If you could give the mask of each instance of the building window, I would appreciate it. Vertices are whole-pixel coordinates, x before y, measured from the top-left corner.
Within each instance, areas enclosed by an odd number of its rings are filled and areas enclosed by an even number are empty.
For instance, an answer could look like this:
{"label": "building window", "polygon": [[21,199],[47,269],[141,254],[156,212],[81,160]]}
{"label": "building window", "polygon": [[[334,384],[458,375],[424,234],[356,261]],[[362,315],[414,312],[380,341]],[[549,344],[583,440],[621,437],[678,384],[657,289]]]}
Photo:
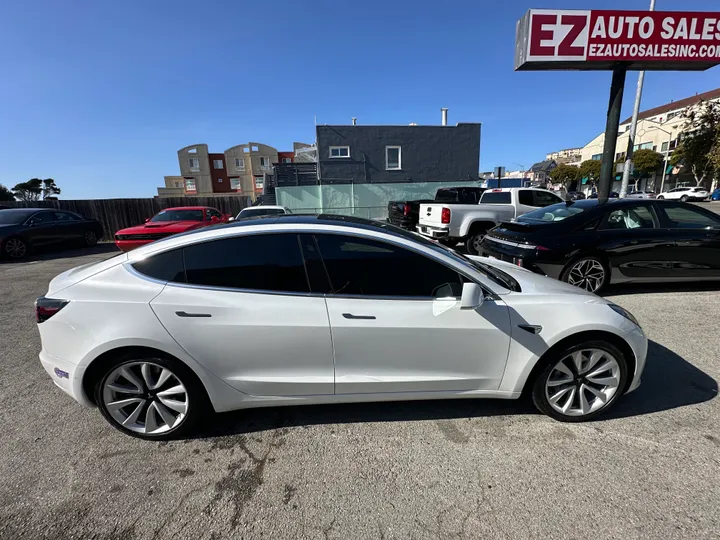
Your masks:
{"label": "building window", "polygon": [[661,144],[661,152],[667,152],[668,150],[669,143],[666,141]]}
{"label": "building window", "polygon": [[191,178],[186,178],[185,181],[185,192],[189,194],[194,194],[197,192],[195,179]]}
{"label": "building window", "polygon": [[401,146],[386,146],[386,170],[401,170]]}
{"label": "building window", "polygon": [[244,158],[236,158],[235,161],[235,169],[241,171],[245,170],[245,162]]}
{"label": "building window", "polygon": [[625,152],[621,152],[616,154],[615,159],[617,161],[624,161],[626,157],[626,153]]}
{"label": "building window", "polygon": [[282,163],[292,163],[292,159],[290,158],[285,157],[283,158],[282,159]]}
{"label": "building window", "polygon": [[636,144],[634,147],[634,151],[636,151],[642,149],[651,149],[653,148],[653,144],[652,142],[648,142],[646,143]]}
{"label": "building window", "polygon": [[329,158],[346,158],[350,157],[350,151],[349,146],[329,146]]}
{"label": "building window", "polygon": [[260,166],[262,170],[269,170],[270,168],[270,159],[267,157],[260,157]]}
{"label": "building window", "polygon": [[251,146],[251,150],[254,152],[258,152],[259,150],[258,146]]}
{"label": "building window", "polygon": [[255,190],[258,191],[262,191],[264,186],[264,177],[262,176],[256,176],[255,178],[254,176]]}
{"label": "building window", "polygon": [[602,158],[602,154],[594,154],[596,155],[592,155],[591,160],[601,160]]}
{"label": "building window", "polygon": [[241,191],[241,180],[238,178],[230,178],[230,186],[232,190]]}
{"label": "building window", "polygon": [[189,167],[191,171],[199,171],[199,159],[197,158],[190,158],[188,159],[189,165]]}
{"label": "building window", "polygon": [[221,160],[213,160],[213,165],[214,169],[223,169],[223,161]]}

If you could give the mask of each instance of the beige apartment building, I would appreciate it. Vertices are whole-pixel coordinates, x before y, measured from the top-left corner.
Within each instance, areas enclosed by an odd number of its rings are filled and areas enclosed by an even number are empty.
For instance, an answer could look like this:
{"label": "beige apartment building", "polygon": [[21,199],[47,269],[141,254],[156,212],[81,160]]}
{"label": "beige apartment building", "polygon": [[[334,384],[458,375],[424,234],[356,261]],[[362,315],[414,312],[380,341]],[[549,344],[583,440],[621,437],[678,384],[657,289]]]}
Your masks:
{"label": "beige apartment building", "polygon": [[164,176],[165,186],[158,188],[158,197],[207,196],[218,196],[237,195],[250,196],[253,200],[263,192],[266,175],[272,173],[273,164],[293,162],[298,149],[308,147],[305,143],[293,143],[293,152],[281,152],[270,146],[255,141],[231,147],[222,153],[211,153],[207,144],[193,144],[177,151],[180,175]]}

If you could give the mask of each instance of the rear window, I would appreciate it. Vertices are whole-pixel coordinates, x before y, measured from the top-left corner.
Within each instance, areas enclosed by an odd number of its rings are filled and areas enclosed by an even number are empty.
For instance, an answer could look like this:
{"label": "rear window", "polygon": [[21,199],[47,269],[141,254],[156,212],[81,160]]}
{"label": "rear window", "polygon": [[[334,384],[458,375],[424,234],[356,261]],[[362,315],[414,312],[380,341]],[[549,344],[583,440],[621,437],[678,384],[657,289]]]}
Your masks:
{"label": "rear window", "polygon": [[184,283],[186,280],[182,249],[177,249],[156,254],[137,262],[132,265],[135,270],[142,274],[161,281],[179,282]]}
{"label": "rear window", "polygon": [[586,207],[582,207],[574,204],[570,205],[563,203],[558,203],[525,214],[519,217],[516,221],[525,222],[554,222],[561,221],[575,215],[579,214],[589,209]]}
{"label": "rear window", "polygon": [[439,190],[436,192],[435,201],[438,202],[456,202],[458,199],[458,194],[456,190]]}
{"label": "rear window", "polygon": [[498,192],[486,191],[482,196],[481,200],[481,204],[511,204],[511,192]]}

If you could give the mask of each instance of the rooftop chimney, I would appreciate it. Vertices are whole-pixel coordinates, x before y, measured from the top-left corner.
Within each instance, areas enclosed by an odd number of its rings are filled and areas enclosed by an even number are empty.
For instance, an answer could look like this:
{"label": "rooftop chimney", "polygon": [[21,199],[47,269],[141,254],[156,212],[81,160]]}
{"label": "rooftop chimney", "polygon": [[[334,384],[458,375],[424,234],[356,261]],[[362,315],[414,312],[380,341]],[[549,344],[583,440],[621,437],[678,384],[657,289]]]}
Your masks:
{"label": "rooftop chimney", "polygon": [[353,117],[351,118],[352,124],[353,126],[357,125],[357,117]]}
{"label": "rooftop chimney", "polygon": [[447,120],[448,122],[448,108],[441,108],[442,120],[441,124],[442,126],[446,126],[448,125]]}

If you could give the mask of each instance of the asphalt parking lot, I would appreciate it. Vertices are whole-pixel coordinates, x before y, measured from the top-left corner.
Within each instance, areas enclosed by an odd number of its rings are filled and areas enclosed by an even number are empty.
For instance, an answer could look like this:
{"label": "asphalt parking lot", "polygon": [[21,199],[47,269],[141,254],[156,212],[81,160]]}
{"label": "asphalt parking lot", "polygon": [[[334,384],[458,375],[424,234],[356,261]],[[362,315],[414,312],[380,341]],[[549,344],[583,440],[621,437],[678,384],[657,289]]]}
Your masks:
{"label": "asphalt parking lot", "polygon": [[283,408],[230,413],[209,419],[204,434],[193,439],[153,444],[131,438],[112,429],[95,410],[82,408],[54,386],[36,359],[40,344],[31,302],[46,291],[48,281],[63,270],[110,256],[114,247],[102,244],[90,252],[79,250],[46,254],[22,263],[0,262],[0,538],[101,539],[352,538],[719,538],[720,532],[720,401],[717,396],[720,373],[720,285],[622,287],[609,291],[614,301],[636,314],[651,341],[642,387],[618,402],[607,418],[589,424],[561,424],[538,414],[525,402],[475,400]]}

